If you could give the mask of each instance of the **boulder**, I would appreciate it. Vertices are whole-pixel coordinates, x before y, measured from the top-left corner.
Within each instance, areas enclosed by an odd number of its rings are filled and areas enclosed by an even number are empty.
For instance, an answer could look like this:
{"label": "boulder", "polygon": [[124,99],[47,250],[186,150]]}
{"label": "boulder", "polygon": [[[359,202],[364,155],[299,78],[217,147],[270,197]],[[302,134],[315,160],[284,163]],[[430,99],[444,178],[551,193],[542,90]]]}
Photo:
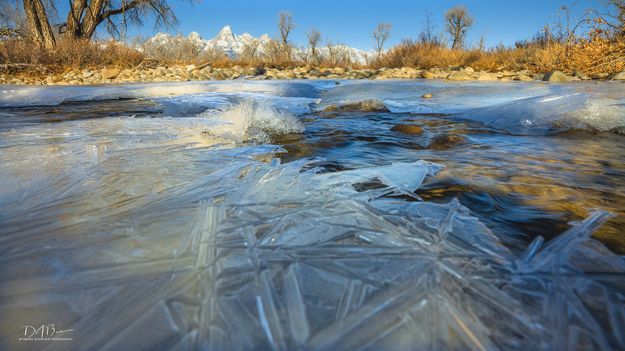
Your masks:
{"label": "boulder", "polygon": [[427,79],[431,79],[435,78],[435,74],[429,70],[423,70],[421,73],[421,77]]}
{"label": "boulder", "polygon": [[447,76],[447,80],[458,81],[462,81],[473,80],[473,78],[470,74],[465,71],[453,71],[452,73]]}
{"label": "boulder", "polygon": [[557,70],[548,73],[544,76],[543,81],[556,82],[565,82],[569,80],[567,76],[562,72]]}
{"label": "boulder", "polygon": [[516,75],[515,80],[522,81],[533,81],[533,78],[528,76],[529,75],[521,74],[517,76]]}
{"label": "boulder", "polygon": [[415,135],[421,134],[423,133],[423,129],[419,126],[415,125],[404,124],[400,124],[392,127],[391,130],[392,131],[404,134]]}
{"label": "boulder", "polygon": [[497,74],[493,73],[485,72],[479,72],[477,76],[477,80],[480,81],[497,81],[498,79],[498,78]]}
{"label": "boulder", "polygon": [[121,70],[116,68],[111,68],[109,69],[102,69],[100,73],[101,73],[101,76],[105,79],[113,79],[117,77],[121,72]]}
{"label": "boulder", "polygon": [[590,77],[584,73],[580,71],[575,71],[573,75],[576,77],[578,77],[582,80],[590,80]]}
{"label": "boulder", "polygon": [[625,71],[618,73],[613,76],[611,80],[616,81],[625,81]]}
{"label": "boulder", "polygon": [[309,71],[308,74],[315,77],[319,77],[324,76],[324,74],[321,70],[317,69],[313,69]]}

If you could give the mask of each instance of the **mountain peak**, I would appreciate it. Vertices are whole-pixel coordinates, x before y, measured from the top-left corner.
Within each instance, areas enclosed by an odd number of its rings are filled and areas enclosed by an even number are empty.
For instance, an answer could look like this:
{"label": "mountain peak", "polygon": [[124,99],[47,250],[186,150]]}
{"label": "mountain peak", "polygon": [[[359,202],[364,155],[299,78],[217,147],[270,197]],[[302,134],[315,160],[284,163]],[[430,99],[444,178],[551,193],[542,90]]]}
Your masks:
{"label": "mountain peak", "polygon": [[230,38],[234,38],[234,35],[232,29],[230,25],[226,25],[218,32],[217,37],[218,38],[224,38],[222,39]]}

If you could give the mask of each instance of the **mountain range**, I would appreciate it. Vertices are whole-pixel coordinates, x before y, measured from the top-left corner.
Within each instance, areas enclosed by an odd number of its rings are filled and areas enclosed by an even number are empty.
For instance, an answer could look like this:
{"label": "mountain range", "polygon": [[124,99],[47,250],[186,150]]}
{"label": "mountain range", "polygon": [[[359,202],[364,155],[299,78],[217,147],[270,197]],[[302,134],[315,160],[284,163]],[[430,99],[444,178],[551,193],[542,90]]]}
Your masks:
{"label": "mountain range", "polygon": [[[261,55],[265,54],[267,45],[272,39],[266,34],[256,37],[248,33],[237,35],[233,32],[231,26],[227,25],[220,30],[214,38],[210,39],[204,39],[196,32],[192,32],[186,37],[182,38],[192,43],[202,51],[222,52],[231,58],[236,58],[240,56],[246,48],[255,48],[257,54]],[[350,57],[353,62],[365,64],[367,59],[372,53],[355,48],[343,45],[319,46],[318,51],[322,56],[328,55],[331,50],[339,51]],[[147,40],[146,44],[166,47],[174,41],[180,41],[181,37],[161,32]],[[304,48],[293,50],[296,57],[302,54],[308,53],[309,49]]]}

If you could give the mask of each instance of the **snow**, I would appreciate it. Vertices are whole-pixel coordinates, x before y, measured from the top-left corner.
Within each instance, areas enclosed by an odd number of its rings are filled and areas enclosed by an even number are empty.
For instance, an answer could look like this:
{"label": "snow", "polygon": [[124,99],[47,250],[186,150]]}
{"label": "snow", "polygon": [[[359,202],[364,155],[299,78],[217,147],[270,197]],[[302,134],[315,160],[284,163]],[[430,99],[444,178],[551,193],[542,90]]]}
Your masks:
{"label": "snow", "polygon": [[[240,35],[235,35],[230,25],[227,25],[222,28],[213,39],[204,39],[196,32],[191,32],[187,37],[188,40],[206,52],[218,51],[224,53],[231,58],[235,58],[242,54],[245,47],[252,47],[256,45],[256,52],[260,55],[265,54],[265,46],[272,39],[266,34],[256,37],[248,33],[244,33]],[[362,64],[366,63],[367,57],[371,57],[371,52],[365,51],[344,45],[334,45],[335,48],[347,52],[352,59],[356,62]],[[159,46],[166,46],[173,41],[178,40],[178,37],[165,33],[158,33],[147,41],[147,43]],[[318,49],[322,55],[327,55],[328,51],[327,47],[323,46]],[[300,51],[305,49],[296,49],[294,55],[296,58]]]}

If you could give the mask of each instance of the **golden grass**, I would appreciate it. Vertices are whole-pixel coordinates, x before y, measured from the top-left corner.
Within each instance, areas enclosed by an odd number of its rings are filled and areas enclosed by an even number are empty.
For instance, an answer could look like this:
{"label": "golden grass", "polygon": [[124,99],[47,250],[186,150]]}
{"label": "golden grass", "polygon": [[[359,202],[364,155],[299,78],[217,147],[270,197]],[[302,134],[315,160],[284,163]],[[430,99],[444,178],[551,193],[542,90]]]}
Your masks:
{"label": "golden grass", "polygon": [[117,67],[124,68],[136,66],[144,60],[144,55],[138,51],[113,41],[102,43],[80,40],[60,40],[55,49],[49,50],[25,40],[14,39],[0,42],[0,63],[10,64],[42,65],[54,70],[108,67]]}
{"label": "golden grass", "polygon": [[[487,50],[472,49],[468,50],[447,48],[443,46],[410,41],[405,41],[391,49],[379,59],[366,66],[356,64],[347,57],[337,55],[332,59],[326,58],[314,66],[327,67],[377,68],[384,67],[394,68],[405,67],[413,67],[423,69],[437,67],[465,67],[470,66],[478,70],[490,71],[513,70],[528,70],[532,72],[547,72],[555,69],[571,72],[579,71],[591,75],[605,76],[625,70],[625,37],[612,35],[600,28],[595,28],[584,38],[577,37],[566,42],[558,41],[543,43],[531,42],[511,48],[503,47]],[[77,69],[110,67],[133,68],[141,64],[145,65],[199,64],[210,63],[215,67],[252,66],[268,68],[291,68],[308,64],[305,60],[285,60],[278,52],[260,57],[254,55],[250,58],[230,59],[224,55],[201,53],[193,48],[182,47],[174,52],[160,53],[159,48],[141,52],[122,44],[112,41],[107,43],[69,40],[60,40],[57,47],[50,51],[25,40],[13,39],[0,41],[0,62],[5,72],[11,72],[10,66],[39,66],[39,71],[56,72]]]}
{"label": "golden grass", "polygon": [[625,70],[625,37],[611,37],[597,33],[587,38],[579,38],[566,42],[553,42],[545,44],[531,43],[521,47],[509,48],[501,47],[489,50],[455,50],[437,45],[432,45],[409,41],[405,41],[393,48],[373,65],[377,67],[412,67],[421,68],[444,67],[463,67],[470,66],[477,70],[496,71],[505,69],[512,70],[528,70],[534,72],[546,72],[557,69],[569,72],[579,71],[588,74],[613,74]]}

